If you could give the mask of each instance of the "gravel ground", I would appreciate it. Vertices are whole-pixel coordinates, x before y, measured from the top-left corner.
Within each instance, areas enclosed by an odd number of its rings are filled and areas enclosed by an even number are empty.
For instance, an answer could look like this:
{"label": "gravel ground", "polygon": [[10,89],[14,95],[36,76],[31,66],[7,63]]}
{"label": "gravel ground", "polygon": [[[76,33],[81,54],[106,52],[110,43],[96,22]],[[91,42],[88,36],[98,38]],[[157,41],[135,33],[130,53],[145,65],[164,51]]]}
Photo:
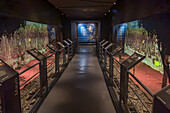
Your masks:
{"label": "gravel ground", "polygon": [[[23,108],[22,113],[28,113],[31,108],[32,108],[35,103],[36,102],[37,102],[40,97],[40,82],[38,82],[40,79],[40,77],[38,76],[30,82],[20,91],[21,97],[21,108]],[[48,72],[47,75],[48,85],[52,84],[50,83],[56,78],[52,76],[55,72],[55,67],[54,69],[55,64],[53,63],[52,65],[48,67],[47,72]],[[63,62],[63,61],[61,58],[60,63],[61,66]],[[66,56],[66,60],[68,57],[69,56]],[[33,87],[34,85],[34,88],[31,89],[31,87]],[[59,69],[62,70],[62,67]]]}
{"label": "gravel ground", "polygon": [[[140,89],[142,88],[137,85],[139,84],[134,84],[136,83],[132,80],[134,79],[129,78],[129,83],[130,87],[128,87],[128,98],[129,96],[128,102],[127,104],[130,111],[130,112],[135,113],[139,112],[140,113],[151,113],[152,111],[152,104],[153,102],[152,97],[149,97],[149,94],[145,93],[144,89]],[[114,87],[113,87],[117,93],[118,98],[120,94],[120,67],[118,63],[114,63],[114,67],[118,68],[116,69],[118,70],[114,69],[113,71],[114,73],[114,77],[113,81],[115,82],[116,86],[114,84]],[[109,70],[109,58],[107,58],[107,70]],[[143,102],[146,106],[146,107],[143,105],[139,98],[140,97]],[[133,89],[136,93],[136,94],[131,90]]]}

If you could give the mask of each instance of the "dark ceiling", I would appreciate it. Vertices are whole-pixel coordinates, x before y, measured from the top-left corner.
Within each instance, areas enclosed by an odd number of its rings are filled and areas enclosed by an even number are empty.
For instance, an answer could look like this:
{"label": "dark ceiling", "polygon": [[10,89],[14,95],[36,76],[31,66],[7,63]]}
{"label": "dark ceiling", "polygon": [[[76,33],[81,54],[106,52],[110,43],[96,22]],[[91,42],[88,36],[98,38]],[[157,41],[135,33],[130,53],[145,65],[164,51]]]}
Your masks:
{"label": "dark ceiling", "polygon": [[47,0],[57,8],[62,11],[65,15],[73,19],[99,19],[104,16],[104,15],[114,4],[115,2],[116,4],[116,0]]}
{"label": "dark ceiling", "polygon": [[[153,15],[168,11],[170,8],[170,0],[48,0],[51,4],[60,10],[64,14],[68,17],[72,19],[90,20],[91,19],[100,19],[105,16],[105,13],[113,15],[112,19],[114,24],[117,24],[142,18]],[[111,13],[108,12],[109,9],[116,11],[114,12],[111,11]]]}

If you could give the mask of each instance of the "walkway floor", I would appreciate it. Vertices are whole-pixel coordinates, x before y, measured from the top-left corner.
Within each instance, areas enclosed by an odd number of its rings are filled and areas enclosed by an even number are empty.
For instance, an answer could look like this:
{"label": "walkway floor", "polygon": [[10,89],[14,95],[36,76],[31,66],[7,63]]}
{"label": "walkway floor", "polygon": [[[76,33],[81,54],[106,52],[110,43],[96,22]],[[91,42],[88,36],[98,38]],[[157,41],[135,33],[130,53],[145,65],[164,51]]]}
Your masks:
{"label": "walkway floor", "polygon": [[79,47],[78,52],[73,58],[72,60],[63,74],[58,82],[56,83],[51,91],[41,106],[38,112],[39,113],[116,113],[114,108],[108,91],[105,83],[103,75],[101,70],[96,56],[95,55],[95,49],[92,47]]}

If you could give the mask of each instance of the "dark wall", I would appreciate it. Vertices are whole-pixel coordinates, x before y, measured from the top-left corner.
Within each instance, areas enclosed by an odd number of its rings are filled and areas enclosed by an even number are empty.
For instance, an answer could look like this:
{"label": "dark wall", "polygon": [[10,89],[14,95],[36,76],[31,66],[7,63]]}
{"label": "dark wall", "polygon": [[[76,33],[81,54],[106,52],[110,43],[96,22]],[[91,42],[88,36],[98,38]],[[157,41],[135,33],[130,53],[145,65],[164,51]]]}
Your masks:
{"label": "dark wall", "polygon": [[111,12],[109,13],[102,18],[101,21],[101,40],[104,39],[106,39],[112,41],[109,39],[112,39],[112,13]]}
{"label": "dark wall", "polygon": [[36,22],[48,24],[55,25],[61,25],[61,17],[60,19],[61,12],[58,10],[46,0],[1,0],[0,3],[0,15],[2,15],[14,17],[26,20],[34,21]]}
{"label": "dark wall", "polygon": [[113,5],[112,9],[115,10],[113,17],[114,17],[113,20],[113,25],[119,24],[135,20],[139,19],[153,15],[158,14],[165,12],[168,12],[166,11],[170,10],[170,4],[169,0],[118,0],[116,4],[117,5]]}
{"label": "dark wall", "polygon": [[62,21],[63,29],[62,27],[63,33],[63,39],[69,39],[67,38],[71,39],[71,20],[64,15],[63,17],[62,15]]}
{"label": "dark wall", "polygon": [[2,34],[6,32],[7,33],[14,33],[16,29],[18,29],[20,26],[25,24],[26,23],[22,20],[17,18],[11,18],[10,16],[10,18],[6,16],[0,16],[0,36],[2,36]]}

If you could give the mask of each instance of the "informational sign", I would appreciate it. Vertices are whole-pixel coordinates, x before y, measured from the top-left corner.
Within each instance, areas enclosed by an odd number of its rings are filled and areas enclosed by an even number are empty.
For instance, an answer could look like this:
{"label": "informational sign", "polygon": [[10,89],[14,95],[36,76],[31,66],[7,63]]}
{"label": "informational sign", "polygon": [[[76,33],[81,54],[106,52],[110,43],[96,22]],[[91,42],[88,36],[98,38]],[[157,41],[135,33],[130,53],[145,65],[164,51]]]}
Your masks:
{"label": "informational sign", "polygon": [[81,42],[95,42],[96,36],[96,28],[95,24],[78,24],[78,41]]}
{"label": "informational sign", "polygon": [[71,45],[65,40],[62,41],[68,45]]}
{"label": "informational sign", "polygon": [[116,47],[116,48],[112,50],[111,54],[114,56],[115,55],[121,51],[123,50],[121,49],[124,49],[119,46]]}
{"label": "informational sign", "polygon": [[110,42],[108,41],[107,41],[101,45],[104,46],[108,43]]}
{"label": "informational sign", "polygon": [[48,47],[53,51],[57,51],[58,49],[57,50],[56,45],[51,44],[47,44],[47,48]]}
{"label": "informational sign", "polygon": [[104,43],[105,39],[101,41],[100,44]]}
{"label": "informational sign", "polygon": [[71,43],[73,43],[70,39],[66,39]]}
{"label": "informational sign", "polygon": [[104,49],[109,49],[112,45],[113,47],[113,43],[111,43]]}
{"label": "informational sign", "polygon": [[130,69],[133,67],[145,58],[146,57],[137,53],[135,53],[132,55],[124,61],[122,63],[125,67],[125,68],[129,70]]}
{"label": "informational sign", "polygon": [[34,48],[35,49],[27,50],[27,52],[33,56],[35,58],[40,61],[44,59],[46,57],[36,49]]}
{"label": "informational sign", "polygon": [[62,48],[66,47],[60,42],[57,42],[57,44],[59,44]]}

